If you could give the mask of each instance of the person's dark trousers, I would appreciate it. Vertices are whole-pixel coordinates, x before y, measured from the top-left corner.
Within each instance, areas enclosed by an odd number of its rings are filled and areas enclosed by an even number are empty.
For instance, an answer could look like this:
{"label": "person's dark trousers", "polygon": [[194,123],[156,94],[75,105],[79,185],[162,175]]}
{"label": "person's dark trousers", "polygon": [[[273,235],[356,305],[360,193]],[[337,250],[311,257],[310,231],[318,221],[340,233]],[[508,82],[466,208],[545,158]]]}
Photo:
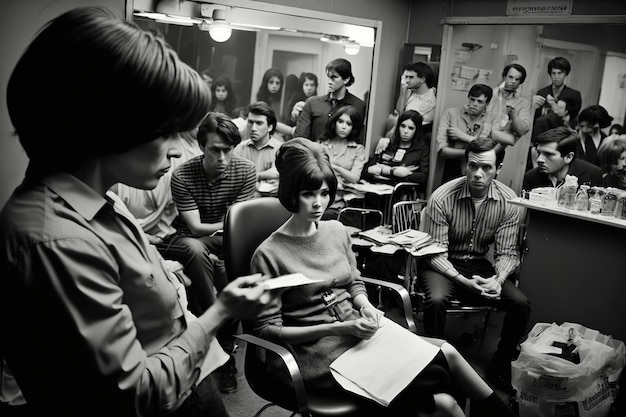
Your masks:
{"label": "person's dark trousers", "polygon": [[186,274],[191,281],[191,287],[189,293],[190,310],[196,315],[200,315],[205,311],[215,302],[216,284],[216,257],[211,255],[210,250],[200,241],[191,237],[187,237],[176,234],[164,237],[163,243],[156,244],[157,249],[165,259],[174,260],[180,262],[183,266]]}
{"label": "person's dark trousers", "polygon": [[[491,300],[470,292],[460,285],[453,283],[450,279],[426,266],[419,273],[419,282],[425,294],[423,322],[426,336],[442,338],[444,334],[447,307],[451,298],[455,297],[460,300],[482,305],[491,305],[502,311],[506,311],[500,339],[494,359],[498,360],[498,365],[505,366],[509,365],[516,352],[518,343],[526,333],[530,312],[530,304],[527,298],[514,284],[510,279],[504,282],[500,300]],[[457,271],[467,278],[477,275],[484,277],[490,277],[495,275],[495,270],[489,261],[485,259],[461,260],[449,259]]]}
{"label": "person's dark trousers", "polygon": [[217,417],[228,417],[229,415],[225,407],[220,393],[217,388],[213,375],[209,375],[197,386],[193,388],[191,394],[176,411],[169,416],[174,417],[202,417],[206,416]]}

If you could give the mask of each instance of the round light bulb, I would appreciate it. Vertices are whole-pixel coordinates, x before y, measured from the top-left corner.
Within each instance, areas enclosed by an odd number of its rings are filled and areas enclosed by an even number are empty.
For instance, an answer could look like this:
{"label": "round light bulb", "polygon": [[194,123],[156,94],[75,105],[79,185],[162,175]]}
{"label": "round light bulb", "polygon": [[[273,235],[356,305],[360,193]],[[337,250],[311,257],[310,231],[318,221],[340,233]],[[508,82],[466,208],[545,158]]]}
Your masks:
{"label": "round light bulb", "polygon": [[360,45],[358,42],[354,41],[350,41],[344,45],[344,50],[346,54],[351,55],[357,55],[360,50]]}
{"label": "round light bulb", "polygon": [[230,38],[232,33],[232,29],[229,24],[223,21],[214,21],[209,28],[209,33],[212,39],[217,42],[225,42]]}

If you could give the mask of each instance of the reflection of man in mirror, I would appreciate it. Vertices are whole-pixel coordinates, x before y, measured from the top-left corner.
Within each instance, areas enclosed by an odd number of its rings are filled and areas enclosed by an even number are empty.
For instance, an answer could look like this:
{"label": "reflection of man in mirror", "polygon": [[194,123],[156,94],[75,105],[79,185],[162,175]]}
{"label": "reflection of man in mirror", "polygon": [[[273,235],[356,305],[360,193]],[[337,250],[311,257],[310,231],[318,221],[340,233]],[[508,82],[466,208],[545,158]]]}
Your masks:
{"label": "reflection of man in mirror", "polygon": [[433,81],[434,75],[432,68],[425,63],[421,62],[408,64],[404,67],[401,79],[401,89],[394,113],[395,118],[394,123],[388,130],[392,130],[395,125],[395,120],[397,120],[397,116],[407,110],[415,110],[423,117],[423,132],[427,133],[432,131],[432,124],[434,117],[436,101],[436,88],[431,87]]}
{"label": "reflection of man in mirror", "polygon": [[[506,312],[499,343],[487,370],[486,377],[488,382],[510,394],[513,389],[511,385],[511,361],[515,354],[518,344],[525,333],[530,313],[529,301],[510,278],[519,264],[518,249],[519,209],[508,202],[516,197],[515,192],[495,179],[502,166],[505,148],[490,138],[480,138],[470,142],[463,151],[466,176],[454,179],[438,187],[429,198],[423,217],[423,229],[432,236],[436,244],[447,250],[430,258],[420,271],[418,281],[425,292],[424,315],[424,329],[427,336],[444,337],[446,310],[452,297],[477,305],[490,305]],[[493,265],[486,257],[490,244],[493,244],[494,256]]]}
{"label": "reflection of man in mirror", "polygon": [[351,86],[355,80],[350,62],[342,58],[338,58],[330,62],[326,67],[326,74],[328,81],[328,94],[320,96],[310,97],[306,102],[295,127],[294,136],[307,138],[315,141],[319,140],[325,129],[326,122],[332,114],[335,109],[347,105],[355,107],[361,116],[362,120],[365,120],[365,105],[362,100],[348,92],[347,87]]}
{"label": "reflection of man in mirror", "polygon": [[500,140],[498,141],[504,145],[514,145],[518,139],[527,133],[530,128],[530,102],[527,98],[520,96],[519,87],[524,83],[527,74],[525,69],[521,64],[513,63],[505,66],[502,75],[503,80],[501,84],[493,89],[493,99],[489,105],[487,110],[494,114],[494,127],[512,135],[506,141]]}
{"label": "reflection of man in mirror", "polygon": [[570,116],[573,120],[577,117],[582,105],[582,100],[580,92],[565,85],[566,80],[571,70],[571,66],[568,60],[562,57],[556,57],[548,63],[547,72],[551,79],[551,84],[539,90],[533,98],[533,107],[535,110],[535,119],[550,112],[552,108],[549,100],[556,102],[561,98],[567,96],[572,97],[576,104]]}

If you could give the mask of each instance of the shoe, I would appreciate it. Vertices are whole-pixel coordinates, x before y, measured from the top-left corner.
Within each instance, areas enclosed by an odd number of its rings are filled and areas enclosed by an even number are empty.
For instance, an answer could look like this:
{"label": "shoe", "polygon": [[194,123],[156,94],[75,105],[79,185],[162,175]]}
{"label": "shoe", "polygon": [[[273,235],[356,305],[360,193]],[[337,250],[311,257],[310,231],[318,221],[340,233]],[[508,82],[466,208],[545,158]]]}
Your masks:
{"label": "shoe", "polygon": [[510,361],[505,363],[497,360],[495,354],[494,357],[488,366],[485,379],[494,389],[499,390],[509,396],[514,396],[516,392],[511,383]]}

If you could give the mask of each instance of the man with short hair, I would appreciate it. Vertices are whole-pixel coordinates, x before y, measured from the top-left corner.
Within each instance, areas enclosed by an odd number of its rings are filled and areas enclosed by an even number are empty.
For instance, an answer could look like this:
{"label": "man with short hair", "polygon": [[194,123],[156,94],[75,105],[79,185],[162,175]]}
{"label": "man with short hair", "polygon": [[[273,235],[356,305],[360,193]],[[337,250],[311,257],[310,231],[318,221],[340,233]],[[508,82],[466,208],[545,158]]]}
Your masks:
{"label": "man with short hair", "polygon": [[527,74],[525,69],[521,64],[513,63],[506,66],[503,70],[502,75],[503,81],[498,87],[494,88],[493,97],[489,105],[487,110],[494,115],[494,128],[511,134],[507,141],[498,140],[504,145],[514,145],[518,139],[526,134],[530,128],[530,101],[526,98],[521,96],[519,92],[519,87],[524,83]]}
{"label": "man with short hair", "polygon": [[[173,198],[179,212],[176,225],[181,241],[189,241],[190,246],[200,240],[212,253],[221,257],[223,253],[223,240],[220,234],[223,227],[223,221],[229,207],[236,202],[248,200],[254,197],[256,178],[256,172],[254,164],[246,159],[233,154],[233,148],[241,142],[239,131],[233,122],[225,116],[215,113],[210,113],[199,127],[197,137],[204,154],[191,159],[180,166],[173,172],[171,186]],[[236,370],[232,353],[234,349],[233,326],[227,327],[217,336],[224,350],[231,355],[231,360],[219,370],[218,381],[220,390],[225,393],[234,392],[237,387],[235,376]],[[215,263],[215,288],[219,293],[228,282],[222,260]]]}
{"label": "man with short hair", "polygon": [[568,60],[562,57],[556,57],[548,63],[547,72],[551,79],[551,84],[539,90],[533,98],[532,102],[535,109],[534,119],[535,119],[552,111],[552,105],[548,98],[551,97],[553,102],[557,102],[561,97],[569,96],[573,98],[575,104],[570,114],[571,119],[575,119],[580,111],[582,106],[582,100],[580,92],[564,85],[571,70],[571,66]]}
{"label": "man with short hair", "polygon": [[[449,181],[435,190],[429,199],[423,217],[423,228],[445,252],[432,256],[420,273],[418,279],[425,292],[424,325],[426,336],[444,337],[446,309],[453,295],[458,299],[481,305],[490,305],[506,312],[500,342],[487,370],[487,381],[511,394],[510,373],[510,363],[516,352],[517,346],[527,329],[531,304],[510,278],[519,264],[517,241],[520,210],[509,201],[517,196],[515,192],[495,179],[502,166],[505,149],[491,138],[480,138],[468,143],[465,150],[466,176]],[[486,258],[490,243],[494,243],[494,262],[493,266]]]}
{"label": "man with short hair", "polygon": [[[348,92],[347,87],[351,86],[355,80],[352,70],[351,64],[348,60],[341,58],[333,60],[327,64],[325,71],[328,79],[328,94],[308,98],[292,132],[294,137],[302,137],[310,139],[314,141],[318,141],[324,132],[326,123],[334,110],[345,105],[350,105],[356,108],[361,115],[363,120],[365,120],[366,110],[365,104],[362,100]],[[361,139],[363,136],[363,131],[361,131]]]}
{"label": "man with short hair", "polygon": [[415,110],[422,116],[423,120],[422,124],[424,133],[432,132],[432,125],[435,113],[436,99],[436,88],[432,87],[434,76],[433,70],[428,64],[421,62],[417,62],[405,65],[401,78],[402,82],[402,86],[394,114],[396,120],[399,115],[407,110]]}
{"label": "man with short hair", "polygon": [[[457,177],[463,173],[462,161],[464,157],[466,145],[477,138],[485,138],[494,136],[493,115],[487,111],[487,107],[492,98],[493,90],[485,84],[474,84],[468,92],[468,104],[462,107],[445,109],[439,123],[436,139],[438,153],[445,161],[443,181]],[[500,139],[504,142],[511,140],[511,135],[498,130],[494,139]]]}
{"label": "man with short hair", "polygon": [[278,179],[278,172],[275,166],[275,162],[276,154],[282,143],[276,139],[272,137],[277,122],[275,114],[271,107],[267,104],[263,102],[257,102],[250,105],[247,112],[247,126],[250,138],[243,141],[234,148],[234,154],[249,160],[255,164],[257,173],[257,192],[263,193],[267,192],[271,193],[277,189]]}
{"label": "man with short hair", "polygon": [[599,167],[575,157],[575,151],[579,138],[576,132],[564,126],[560,126],[546,131],[537,138],[536,149],[538,153],[537,162],[538,166],[526,172],[523,183],[523,189],[530,190],[539,187],[558,187],[564,182],[566,174],[577,176],[579,184],[601,185],[601,171]]}

